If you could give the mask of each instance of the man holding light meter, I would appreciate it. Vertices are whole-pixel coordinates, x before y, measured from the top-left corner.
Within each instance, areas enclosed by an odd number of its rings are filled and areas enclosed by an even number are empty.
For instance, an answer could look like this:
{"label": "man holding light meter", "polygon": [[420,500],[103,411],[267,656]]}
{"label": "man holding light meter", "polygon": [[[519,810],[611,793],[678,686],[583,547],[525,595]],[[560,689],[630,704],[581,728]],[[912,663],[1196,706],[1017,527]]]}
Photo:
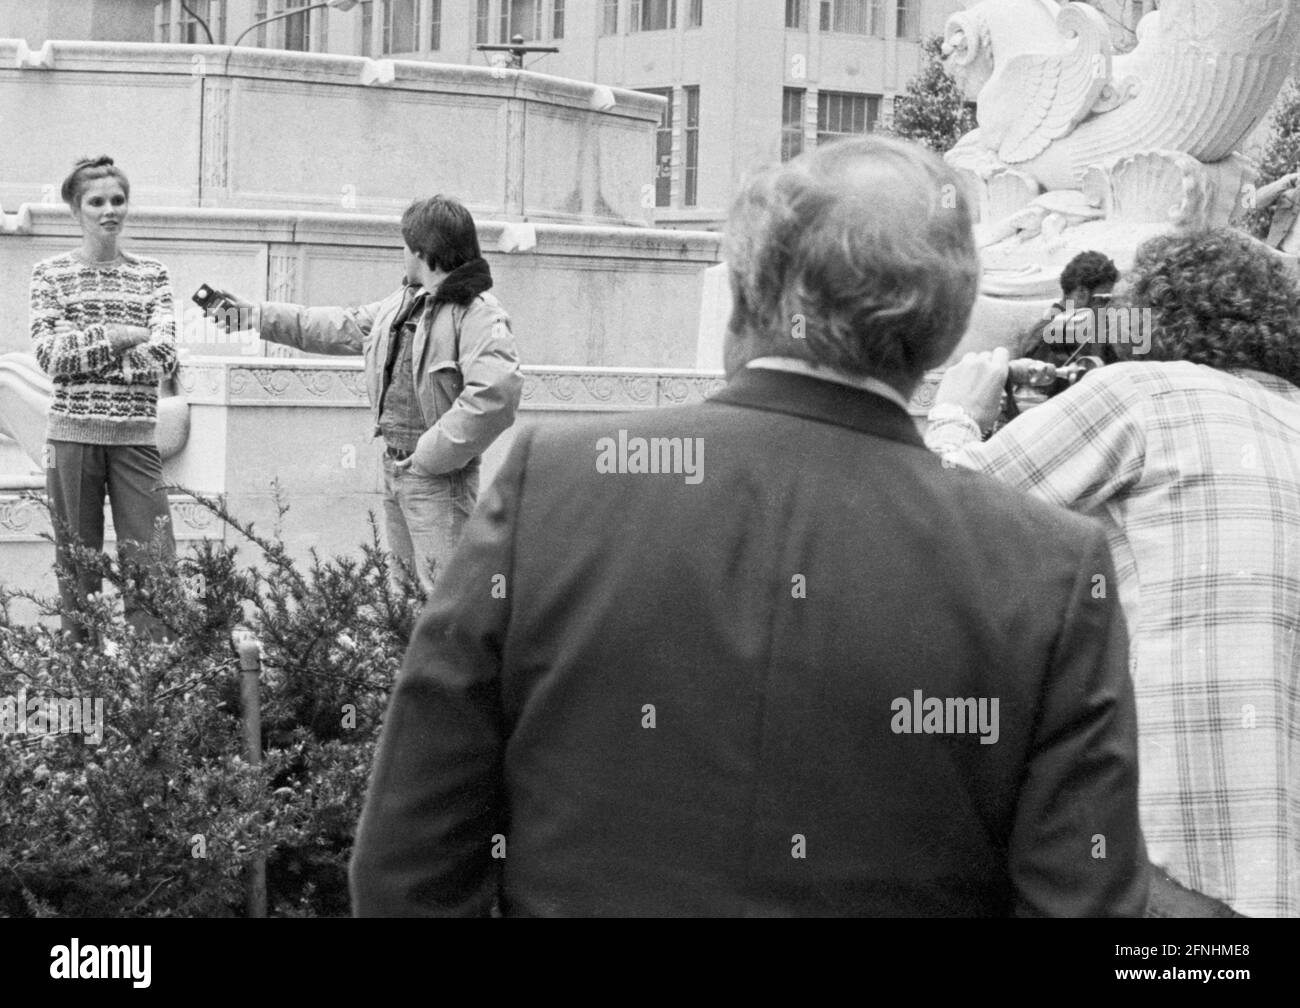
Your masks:
{"label": "man holding light meter", "polygon": [[429,593],[477,499],[481,453],[513,422],[522,387],[518,356],[507,313],[489,291],[493,282],[487,262],[482,258],[473,217],[461,203],[448,197],[435,196],[412,203],[401,218],[407,270],[401,287],[381,300],[357,307],[309,307],[275,302],[251,303],[205,285],[193,296],[196,303],[228,329],[256,328],[263,339],[313,353],[364,356],[367,388],[376,423],[375,434],[384,438],[385,516],[389,550],[413,567],[425,592]]}

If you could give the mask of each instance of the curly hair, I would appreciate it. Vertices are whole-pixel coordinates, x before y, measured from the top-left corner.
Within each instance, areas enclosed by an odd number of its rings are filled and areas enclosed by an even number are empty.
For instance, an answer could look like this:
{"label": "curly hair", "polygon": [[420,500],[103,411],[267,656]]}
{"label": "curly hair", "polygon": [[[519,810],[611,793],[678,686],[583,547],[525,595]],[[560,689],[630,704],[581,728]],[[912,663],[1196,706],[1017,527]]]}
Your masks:
{"label": "curly hair", "polygon": [[1133,306],[1151,309],[1153,326],[1149,359],[1186,361],[1224,370],[1239,368],[1259,370],[1300,385],[1300,285],[1287,264],[1255,240],[1237,230],[1221,227],[1193,231],[1173,232],[1147,240],[1138,249],[1127,282],[1126,298]]}
{"label": "curly hair", "polygon": [[1116,283],[1119,277],[1115,263],[1108,256],[1096,251],[1086,251],[1077,255],[1067,264],[1060,277],[1060,284],[1063,296],[1067,296],[1076,289],[1081,287],[1089,291],[1094,291],[1103,285]]}

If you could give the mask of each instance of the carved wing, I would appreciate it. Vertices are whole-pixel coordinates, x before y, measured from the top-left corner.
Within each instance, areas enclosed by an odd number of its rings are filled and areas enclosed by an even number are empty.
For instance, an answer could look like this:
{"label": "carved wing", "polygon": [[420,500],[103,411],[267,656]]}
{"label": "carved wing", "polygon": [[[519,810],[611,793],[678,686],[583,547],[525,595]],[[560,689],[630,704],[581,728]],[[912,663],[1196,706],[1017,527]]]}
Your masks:
{"label": "carved wing", "polygon": [[1042,153],[1053,141],[1067,135],[1087,116],[1112,78],[1112,52],[1106,24],[1096,10],[1074,2],[1062,9],[1056,25],[1063,38],[1059,53],[1034,53],[1015,56],[996,72],[980,96],[980,124],[982,139],[1007,164],[1025,163]]}

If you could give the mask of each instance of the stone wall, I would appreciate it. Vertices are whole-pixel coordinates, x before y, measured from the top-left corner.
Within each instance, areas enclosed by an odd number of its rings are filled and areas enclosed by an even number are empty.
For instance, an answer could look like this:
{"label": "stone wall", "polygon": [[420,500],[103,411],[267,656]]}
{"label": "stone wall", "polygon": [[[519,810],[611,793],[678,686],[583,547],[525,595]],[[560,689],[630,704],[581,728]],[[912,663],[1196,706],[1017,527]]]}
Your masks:
{"label": "stone wall", "polygon": [[[496,278],[496,293],[510,313],[524,362],[533,365],[689,367],[696,363],[704,270],[718,262],[720,238],[715,233],[481,220],[480,241]],[[254,340],[232,340],[202,319],[189,297],[201,283],[209,283],[251,299],[283,300],[307,304],[356,304],[378,299],[398,286],[403,268],[397,217],[359,214],[200,209],[156,209],[136,205],[128,222],[125,248],[162,260],[171,271],[178,313],[178,339],[183,350],[199,354],[284,355],[289,351]],[[0,353],[29,350],[28,287],[32,266],[43,258],[78,246],[80,234],[65,207],[37,204],[0,219]]]}
{"label": "stone wall", "polygon": [[644,225],[652,222],[655,129],[664,100],[654,96],[524,71],[217,46],[52,41],[33,51],[22,40],[0,38],[0,207],[58,200],[57,188],[78,156],[108,152],[130,174],[137,205],[399,212],[414,196],[442,192],[460,197],[475,214],[497,219]]}

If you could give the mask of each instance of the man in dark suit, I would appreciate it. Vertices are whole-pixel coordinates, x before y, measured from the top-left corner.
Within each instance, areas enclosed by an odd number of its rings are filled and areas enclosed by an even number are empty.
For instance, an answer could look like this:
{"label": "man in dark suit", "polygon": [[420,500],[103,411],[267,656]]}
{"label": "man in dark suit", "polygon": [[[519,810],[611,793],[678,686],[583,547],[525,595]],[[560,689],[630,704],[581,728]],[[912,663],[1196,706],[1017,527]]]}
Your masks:
{"label": "man in dark suit", "polygon": [[946,358],[965,328],[979,279],[968,209],[956,178],[938,158],[909,144],[869,137],[826,146],[752,180],[737,200],[727,234],[735,305],[727,345],[728,387],[705,404],[524,430],[473,518],[414,635],[388,711],[351,868],[357,914],[538,915],[1141,915],[1146,901],[1145,855],[1138,823],[1134,706],[1112,564],[1100,526],[970,472],[948,472],[924,447],[904,406],[920,375]]}

